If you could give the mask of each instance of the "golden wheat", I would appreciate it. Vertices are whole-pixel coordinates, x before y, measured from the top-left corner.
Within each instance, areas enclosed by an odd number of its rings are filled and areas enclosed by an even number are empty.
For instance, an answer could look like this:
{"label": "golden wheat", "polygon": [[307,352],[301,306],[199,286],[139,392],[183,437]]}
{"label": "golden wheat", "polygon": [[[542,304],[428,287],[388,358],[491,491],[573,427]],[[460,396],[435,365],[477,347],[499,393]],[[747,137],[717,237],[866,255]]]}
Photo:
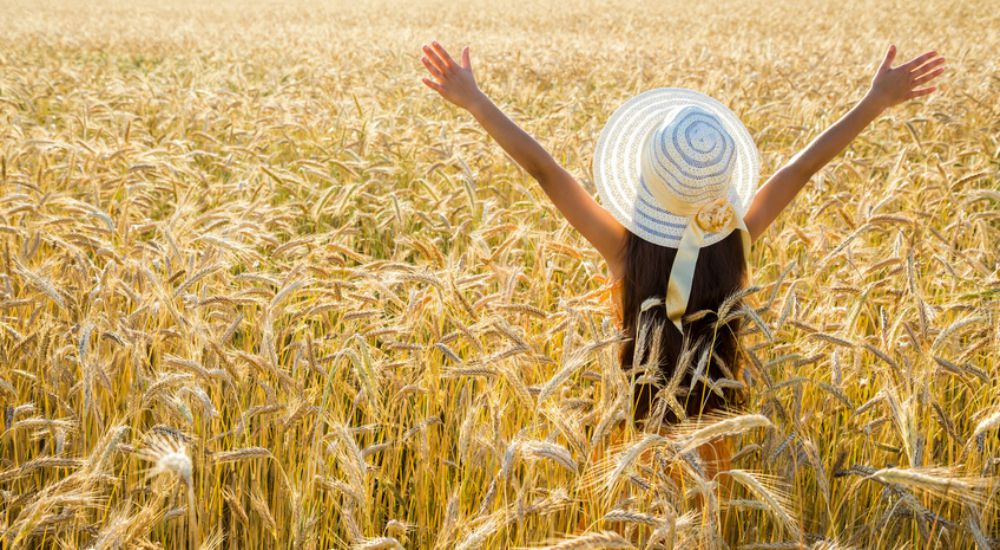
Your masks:
{"label": "golden wheat", "polygon": [[[85,8],[60,0],[12,0],[0,18],[0,544],[10,548],[625,548],[986,548],[1000,546],[1000,390],[1000,109],[1000,14],[988,1],[852,2],[729,0],[713,3],[595,1],[345,2],[98,2]],[[748,125],[761,151],[765,177],[860,98],[886,44],[896,42],[903,56],[934,48],[950,60],[939,92],[886,113],[816,177],[752,250],[752,284],[720,307],[718,323],[745,318],[743,369],[709,381],[708,357],[688,342],[676,374],[659,384],[657,410],[683,418],[681,426],[631,425],[633,389],[621,369],[606,268],[598,255],[473,119],[423,86],[420,46],[436,38],[452,50],[468,43],[478,83],[512,118],[537,138],[593,195],[590,161],[599,130],[618,104],[642,90],[666,85],[701,89],[732,107]],[[686,418],[684,372],[713,390],[747,388],[746,408],[725,416]],[[734,442],[732,465],[713,475],[693,448],[725,438]],[[659,328],[643,313],[663,301],[653,296],[638,311],[637,359],[656,346]],[[649,357],[640,380],[654,381],[656,357]]]}

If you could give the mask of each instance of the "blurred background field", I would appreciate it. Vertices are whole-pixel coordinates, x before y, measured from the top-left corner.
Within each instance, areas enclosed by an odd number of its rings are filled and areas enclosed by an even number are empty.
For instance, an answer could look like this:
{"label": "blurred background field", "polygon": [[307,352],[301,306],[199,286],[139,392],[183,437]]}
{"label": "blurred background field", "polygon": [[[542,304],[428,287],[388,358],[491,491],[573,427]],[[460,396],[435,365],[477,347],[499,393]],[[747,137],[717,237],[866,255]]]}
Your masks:
{"label": "blurred background field", "polygon": [[[15,548],[325,548],[692,547],[771,548],[990,548],[1000,545],[997,477],[1000,473],[1000,179],[1000,12],[992,1],[862,2],[521,2],[170,2],[3,2],[0,31],[0,390],[4,423],[0,445],[0,546]],[[617,105],[646,88],[691,87],[717,97],[740,115],[755,136],[765,178],[861,97],[888,43],[897,44],[901,61],[933,48],[949,60],[939,92],[883,115],[810,184],[754,248],[744,383],[751,387],[747,415],[733,469],[714,483],[689,466],[680,485],[631,459],[647,446],[669,464],[686,433],[658,443],[627,426],[612,445],[615,423],[630,416],[629,388],[616,364],[615,333],[601,258],[561,217],[534,181],[512,163],[474,120],[421,83],[420,46],[436,38],[454,54],[468,44],[479,86],[593,193],[589,164],[599,130]]]}

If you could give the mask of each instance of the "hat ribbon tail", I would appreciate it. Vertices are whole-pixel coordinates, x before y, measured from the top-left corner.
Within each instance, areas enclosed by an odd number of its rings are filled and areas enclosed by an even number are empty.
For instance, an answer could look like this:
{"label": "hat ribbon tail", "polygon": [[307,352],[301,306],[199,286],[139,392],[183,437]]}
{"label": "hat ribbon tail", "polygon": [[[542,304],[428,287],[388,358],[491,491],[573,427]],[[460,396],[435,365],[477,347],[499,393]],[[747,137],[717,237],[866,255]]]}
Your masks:
{"label": "hat ribbon tail", "polygon": [[[695,268],[700,250],[705,244],[706,233],[692,216],[682,235],[670,273],[666,295],[666,304],[667,316],[677,329],[683,334],[681,318],[685,314],[690,296]],[[728,235],[734,230],[740,231],[743,243],[744,261],[749,261],[750,239],[749,232],[741,216],[733,216],[732,221],[718,230]]]}

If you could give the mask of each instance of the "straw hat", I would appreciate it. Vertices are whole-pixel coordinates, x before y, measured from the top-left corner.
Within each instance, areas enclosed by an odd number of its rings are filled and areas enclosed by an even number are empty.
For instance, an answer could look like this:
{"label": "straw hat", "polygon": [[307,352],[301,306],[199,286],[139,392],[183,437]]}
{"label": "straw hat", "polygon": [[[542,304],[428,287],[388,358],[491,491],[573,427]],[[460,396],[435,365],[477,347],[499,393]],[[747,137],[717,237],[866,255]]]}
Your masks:
{"label": "straw hat", "polygon": [[655,88],[633,97],[616,109],[600,133],[593,161],[594,180],[602,203],[615,218],[636,235],[652,243],[679,249],[668,279],[666,297],[668,315],[677,328],[681,329],[680,318],[686,308],[699,249],[718,242],[735,230],[742,231],[745,255],[749,253],[749,233],[742,221],[755,192],[759,174],[759,155],[750,133],[734,113],[715,99],[693,90],[678,88]]}

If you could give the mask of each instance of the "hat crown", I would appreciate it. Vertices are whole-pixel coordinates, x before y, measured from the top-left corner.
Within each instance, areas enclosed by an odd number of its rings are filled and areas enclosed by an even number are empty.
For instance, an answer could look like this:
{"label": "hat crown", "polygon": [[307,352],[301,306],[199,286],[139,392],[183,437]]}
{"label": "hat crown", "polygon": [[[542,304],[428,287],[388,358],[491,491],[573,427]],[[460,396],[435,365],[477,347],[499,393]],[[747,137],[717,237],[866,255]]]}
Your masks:
{"label": "hat crown", "polygon": [[648,136],[642,146],[640,178],[642,184],[655,197],[662,207],[681,215],[691,215],[701,206],[726,195],[732,179],[736,156],[735,141],[717,115],[697,105],[688,105],[670,110]]}

